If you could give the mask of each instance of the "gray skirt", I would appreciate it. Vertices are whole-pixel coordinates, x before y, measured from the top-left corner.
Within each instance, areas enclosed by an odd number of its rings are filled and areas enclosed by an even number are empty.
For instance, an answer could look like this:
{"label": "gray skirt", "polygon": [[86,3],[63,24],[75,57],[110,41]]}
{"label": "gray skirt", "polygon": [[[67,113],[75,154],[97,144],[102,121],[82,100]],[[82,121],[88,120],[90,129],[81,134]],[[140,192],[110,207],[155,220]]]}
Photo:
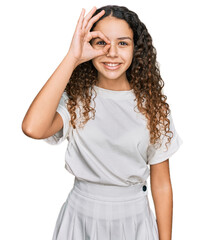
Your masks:
{"label": "gray skirt", "polygon": [[100,184],[80,180],[75,177],[74,185],[67,197],[60,210],[56,223],[52,240],[159,240],[157,224],[155,216],[149,204],[147,182],[133,185],[126,187]]}

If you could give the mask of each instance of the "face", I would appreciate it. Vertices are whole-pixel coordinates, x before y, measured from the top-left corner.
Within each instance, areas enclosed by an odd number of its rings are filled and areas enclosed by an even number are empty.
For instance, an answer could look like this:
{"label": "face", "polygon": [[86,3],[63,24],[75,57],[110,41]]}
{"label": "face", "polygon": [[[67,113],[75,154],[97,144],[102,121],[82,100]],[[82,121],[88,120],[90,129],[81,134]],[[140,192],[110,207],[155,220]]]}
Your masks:
{"label": "face", "polygon": [[[100,31],[111,41],[111,45],[106,54],[100,56],[92,59],[93,66],[97,69],[98,73],[98,80],[106,80],[110,79],[119,80],[127,80],[126,75],[126,71],[131,64],[133,56],[134,45],[133,38],[133,32],[126,21],[118,18],[108,16],[98,22],[93,30],[94,31]],[[100,49],[104,47],[106,43],[100,38],[94,38],[91,43],[94,49]],[[110,65],[107,63],[113,63]]]}

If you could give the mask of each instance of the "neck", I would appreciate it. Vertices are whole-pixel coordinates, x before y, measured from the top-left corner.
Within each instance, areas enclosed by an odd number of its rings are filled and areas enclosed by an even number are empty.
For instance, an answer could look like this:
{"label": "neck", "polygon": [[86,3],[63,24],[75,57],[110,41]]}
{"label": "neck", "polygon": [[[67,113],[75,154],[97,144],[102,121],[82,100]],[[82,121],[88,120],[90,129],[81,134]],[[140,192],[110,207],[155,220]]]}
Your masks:
{"label": "neck", "polygon": [[131,85],[127,79],[127,78],[122,80],[116,79],[118,80],[114,79],[98,79],[97,84],[96,82],[96,86],[106,89],[114,90],[119,91],[126,90],[130,90],[132,89]]}

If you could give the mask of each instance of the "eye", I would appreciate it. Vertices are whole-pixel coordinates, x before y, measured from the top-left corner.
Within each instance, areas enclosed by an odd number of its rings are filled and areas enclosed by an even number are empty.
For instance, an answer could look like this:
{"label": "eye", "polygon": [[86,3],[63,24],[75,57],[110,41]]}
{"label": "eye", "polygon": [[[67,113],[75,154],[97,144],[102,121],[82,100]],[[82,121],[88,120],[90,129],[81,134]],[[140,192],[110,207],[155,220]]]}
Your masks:
{"label": "eye", "polygon": [[119,42],[121,43],[125,43],[123,44],[121,45],[129,45],[125,42]]}
{"label": "eye", "polygon": [[105,45],[103,44],[98,44],[101,43],[105,43],[106,45],[105,41],[100,41],[96,43],[96,44],[100,45]]}
{"label": "eye", "polygon": [[[107,43],[104,41],[100,41],[95,44],[99,45],[105,45]],[[122,41],[123,42],[118,42],[123,46],[127,46],[128,44],[127,43]],[[102,43],[104,44],[99,44]]]}

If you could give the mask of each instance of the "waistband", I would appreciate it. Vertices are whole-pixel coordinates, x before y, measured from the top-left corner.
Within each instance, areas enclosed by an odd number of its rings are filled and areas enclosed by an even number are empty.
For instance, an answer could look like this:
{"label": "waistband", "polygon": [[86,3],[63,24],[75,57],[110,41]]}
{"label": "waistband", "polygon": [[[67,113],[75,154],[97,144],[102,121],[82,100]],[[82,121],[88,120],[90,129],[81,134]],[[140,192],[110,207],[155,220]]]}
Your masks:
{"label": "waistband", "polygon": [[127,186],[108,185],[92,182],[81,180],[75,177],[74,183],[73,190],[82,195],[93,199],[100,200],[121,201],[132,200],[148,195],[148,186],[147,181],[145,181],[141,183],[137,183],[133,185]]}

